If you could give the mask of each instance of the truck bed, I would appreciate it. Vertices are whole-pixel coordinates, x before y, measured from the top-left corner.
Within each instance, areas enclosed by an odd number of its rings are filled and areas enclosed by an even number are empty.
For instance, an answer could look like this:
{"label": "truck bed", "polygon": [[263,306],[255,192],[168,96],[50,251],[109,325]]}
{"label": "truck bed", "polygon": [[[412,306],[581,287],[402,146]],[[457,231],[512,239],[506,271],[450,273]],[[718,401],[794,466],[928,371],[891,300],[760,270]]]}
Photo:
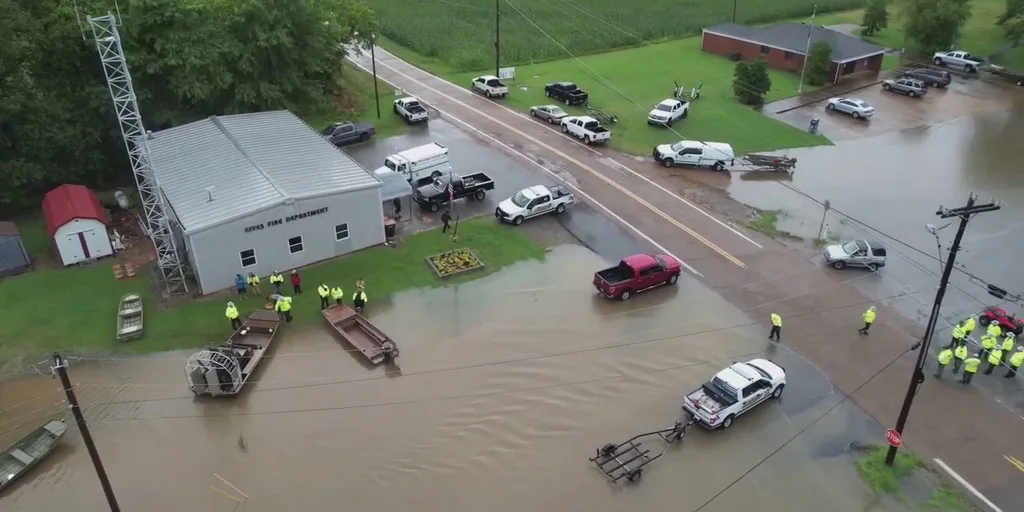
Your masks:
{"label": "truck bed", "polygon": [[731,406],[733,402],[715,391],[707,383],[696,390],[687,395],[687,399],[694,403],[696,407],[712,415],[716,414],[726,407]]}
{"label": "truck bed", "polygon": [[347,305],[342,304],[332,306],[322,312],[327,321],[342,338],[358,350],[374,364],[380,364],[385,360],[383,347],[384,343],[390,340],[387,336],[364,317]]}
{"label": "truck bed", "polygon": [[483,172],[479,173],[476,173],[462,177],[463,181],[463,185],[466,190],[489,185],[493,186],[493,180]]}
{"label": "truck bed", "polygon": [[631,280],[633,275],[631,269],[624,268],[620,265],[603,270],[597,272],[596,275],[605,281],[609,285],[615,285]]}

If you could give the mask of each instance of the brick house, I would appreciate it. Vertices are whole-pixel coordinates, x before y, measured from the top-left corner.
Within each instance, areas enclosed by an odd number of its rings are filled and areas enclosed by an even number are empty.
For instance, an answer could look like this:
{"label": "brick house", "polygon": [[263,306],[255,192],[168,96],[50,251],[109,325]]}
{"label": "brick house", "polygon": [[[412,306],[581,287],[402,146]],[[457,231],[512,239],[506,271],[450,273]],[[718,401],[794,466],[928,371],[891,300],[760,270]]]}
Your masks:
{"label": "brick house", "polygon": [[739,60],[765,59],[772,68],[799,73],[803,66],[809,31],[812,45],[820,40],[828,41],[832,48],[832,64],[829,75],[832,83],[837,83],[841,77],[855,73],[864,72],[878,73],[881,67],[885,49],[856,37],[825,28],[798,23],[782,23],[765,27],[750,27],[728,23],[703,29],[701,47],[703,51]]}

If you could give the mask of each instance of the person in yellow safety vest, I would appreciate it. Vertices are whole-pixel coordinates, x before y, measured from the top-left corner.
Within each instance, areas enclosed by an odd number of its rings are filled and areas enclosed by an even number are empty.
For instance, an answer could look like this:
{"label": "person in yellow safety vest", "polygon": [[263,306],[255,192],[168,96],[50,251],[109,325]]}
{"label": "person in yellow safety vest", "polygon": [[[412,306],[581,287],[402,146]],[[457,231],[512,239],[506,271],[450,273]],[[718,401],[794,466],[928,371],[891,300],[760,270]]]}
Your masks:
{"label": "person in yellow safety vest", "polygon": [[232,331],[234,331],[241,327],[242,323],[239,317],[239,313],[236,307],[233,302],[227,302],[227,304],[225,312],[225,316],[230,320],[231,324]]}
{"label": "person in yellow safety vest", "polygon": [[288,324],[293,320],[290,312],[292,305],[292,297],[279,297],[275,305],[275,309],[284,319]]}
{"label": "person in yellow safety vest", "polygon": [[960,383],[965,384],[970,384],[974,374],[976,373],[982,362],[979,356],[981,354],[975,354],[964,360],[964,373]]}
{"label": "person in yellow safety vest", "polygon": [[863,335],[867,335],[870,328],[876,318],[876,307],[872,305],[869,309],[864,312],[863,317],[864,325],[858,332]]}
{"label": "person in yellow safety vest", "polygon": [[260,278],[251,271],[248,275],[246,280],[248,285],[254,292],[258,296],[263,297],[260,289]]}
{"label": "person in yellow safety vest", "polygon": [[1004,376],[1004,378],[1014,378],[1017,371],[1024,362],[1024,346],[1017,347],[1017,351],[1012,354],[1009,358],[1009,370]]}
{"label": "person in yellow safety vest", "polygon": [[357,312],[362,313],[366,303],[367,303],[367,299],[366,295],[364,291],[359,290],[354,293],[353,298],[353,306]]}
{"label": "person in yellow safety vest", "polygon": [[991,375],[995,367],[1001,365],[1002,353],[1001,349],[997,347],[990,352],[987,359],[988,365],[987,369],[983,373],[987,375]]}
{"label": "person in yellow safety vest", "polygon": [[964,327],[962,322],[955,325],[952,331],[952,337],[949,345],[947,345],[947,348],[954,348],[959,345],[963,343],[963,340],[966,335]]}
{"label": "person in yellow safety vest", "polygon": [[968,356],[968,350],[966,344],[961,344],[954,348],[953,352],[954,356],[953,366],[953,374],[957,374],[959,371],[964,361]]}
{"label": "person in yellow safety vest", "polygon": [[320,298],[320,304],[321,310],[326,309],[329,305],[330,288],[325,284],[321,283],[317,289],[318,294]]}
{"label": "person in yellow safety vest", "polygon": [[343,302],[343,291],[341,287],[336,286],[331,289],[331,297],[337,305],[341,305]]}
{"label": "person in yellow safety vest", "polygon": [[1003,360],[1000,362],[1005,363],[1006,358],[1010,356],[1010,355],[1014,349],[1016,343],[1014,333],[1010,332],[1006,333],[1001,345],[1002,353]]}
{"label": "person in yellow safety vest", "polygon": [[782,324],[782,320],[781,316],[775,313],[771,313],[770,317],[772,326],[770,332],[768,339],[772,341],[773,337],[776,342],[780,341],[780,337]]}
{"label": "person in yellow safety vest", "polygon": [[987,358],[988,353],[995,348],[997,343],[996,338],[986,334],[981,337],[980,343],[981,349],[980,356],[983,358]]}
{"label": "person in yellow safety vest", "polygon": [[281,294],[281,287],[284,283],[284,279],[282,275],[276,270],[269,276],[269,281],[273,288],[275,294]]}
{"label": "person in yellow safety vest", "polygon": [[948,348],[944,348],[938,353],[937,358],[938,365],[937,366],[937,370],[933,377],[940,378],[944,370],[948,364],[952,361],[953,357],[953,351]]}
{"label": "person in yellow safety vest", "polygon": [[965,334],[965,338],[971,335],[973,331],[976,327],[976,319],[972,316],[968,316],[962,323],[964,327]]}
{"label": "person in yellow safety vest", "polygon": [[1001,336],[1002,332],[998,322],[994,321],[990,322],[987,328],[987,334],[992,337],[997,339]]}

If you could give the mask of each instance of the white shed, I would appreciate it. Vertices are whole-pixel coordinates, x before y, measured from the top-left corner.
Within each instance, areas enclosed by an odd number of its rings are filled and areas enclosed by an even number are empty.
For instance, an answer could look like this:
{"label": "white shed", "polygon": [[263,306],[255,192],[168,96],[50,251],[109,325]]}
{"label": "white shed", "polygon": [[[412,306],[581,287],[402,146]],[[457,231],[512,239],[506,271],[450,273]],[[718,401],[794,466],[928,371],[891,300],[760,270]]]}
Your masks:
{"label": "white shed", "polygon": [[42,209],[46,226],[64,266],[90,261],[113,254],[113,248],[106,228],[108,221],[104,210],[95,193],[83,185],[66,184],[53,189],[45,195],[42,204]]}

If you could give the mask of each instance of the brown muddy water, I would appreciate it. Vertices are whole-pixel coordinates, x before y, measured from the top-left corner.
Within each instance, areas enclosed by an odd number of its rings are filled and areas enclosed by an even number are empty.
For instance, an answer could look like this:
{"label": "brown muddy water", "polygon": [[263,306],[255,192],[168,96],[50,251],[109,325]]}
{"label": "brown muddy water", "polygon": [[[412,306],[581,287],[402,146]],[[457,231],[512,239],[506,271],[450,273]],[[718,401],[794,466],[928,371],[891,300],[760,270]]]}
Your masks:
{"label": "brown muddy water", "polygon": [[[449,288],[406,292],[371,313],[373,320],[401,344],[402,375],[387,375],[382,368],[370,369],[323,330],[287,334],[259,372],[259,382],[234,399],[193,400],[182,373],[186,353],[161,354],[137,359],[72,361],[71,374],[123,511],[236,510],[229,494],[245,502],[237,511],[332,510],[516,511],[521,510],[695,510],[840,400],[822,374],[785,348],[768,346],[762,325],[721,330],[752,321],[691,278],[621,304],[596,297],[590,285],[592,271],[605,263],[581,246],[559,246],[543,262],[523,262],[481,280]],[[877,510],[844,451],[847,442],[879,437],[880,427],[852,405],[842,405],[708,506],[706,511],[729,511],[756,504],[761,511],[825,510],[850,511]],[[730,361],[769,356],[789,369],[787,395],[744,416],[730,431],[710,433],[692,428],[682,444],[651,465],[639,484],[614,486],[586,460],[597,446],[668,426],[679,417],[680,397]],[[108,510],[78,431],[73,427],[52,456],[0,497],[4,511]],[[50,417],[63,414],[56,380],[36,375],[0,386],[0,442],[6,445]]]}

